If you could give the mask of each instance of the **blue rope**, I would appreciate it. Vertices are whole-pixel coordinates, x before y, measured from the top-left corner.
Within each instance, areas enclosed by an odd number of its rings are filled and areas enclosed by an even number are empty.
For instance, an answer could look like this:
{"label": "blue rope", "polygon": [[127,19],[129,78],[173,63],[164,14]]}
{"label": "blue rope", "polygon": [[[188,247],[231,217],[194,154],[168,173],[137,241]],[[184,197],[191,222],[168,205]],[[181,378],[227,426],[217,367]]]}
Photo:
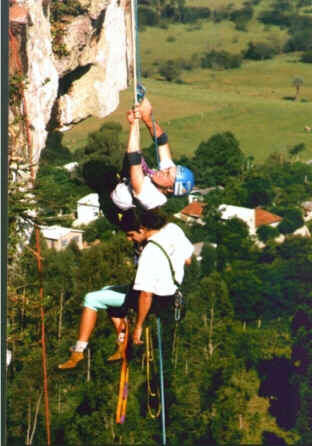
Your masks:
{"label": "blue rope", "polygon": [[153,131],[154,146],[155,148],[156,157],[158,169],[160,169],[160,160],[158,146],[156,133],[156,129],[155,120],[152,114]]}
{"label": "blue rope", "polygon": [[[136,88],[137,96],[137,101],[139,102],[143,99],[145,94],[145,90],[142,84],[141,64],[140,49],[139,31],[138,26],[138,7],[137,0],[133,0],[134,9],[135,27],[135,35],[136,57],[136,68],[135,66],[137,82]],[[158,146],[156,132],[155,120],[152,115],[153,129],[153,135],[156,157],[158,169],[160,166],[160,162]]]}
{"label": "blue rope", "polygon": [[166,432],[165,411],[165,405],[164,384],[163,363],[162,352],[162,348],[161,327],[161,322],[159,317],[157,317],[157,334],[158,340],[159,362],[160,381],[161,401],[161,409],[162,431],[162,437],[163,445],[166,445]]}

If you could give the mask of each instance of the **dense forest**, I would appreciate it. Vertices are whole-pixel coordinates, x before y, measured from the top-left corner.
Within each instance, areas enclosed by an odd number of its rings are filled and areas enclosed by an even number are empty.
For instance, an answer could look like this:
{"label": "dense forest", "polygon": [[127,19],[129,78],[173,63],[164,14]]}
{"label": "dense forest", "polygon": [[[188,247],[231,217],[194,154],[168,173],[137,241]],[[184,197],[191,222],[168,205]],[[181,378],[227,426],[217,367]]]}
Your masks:
{"label": "dense forest", "polygon": [[[187,197],[170,198],[164,208],[169,220],[181,226],[193,243],[203,243],[200,259],[195,257],[186,272],[183,288],[187,310],[184,319],[176,325],[170,314],[163,315],[163,337],[165,380],[167,439],[169,445],[261,444],[266,445],[312,445],[312,308],[312,238],[293,234],[305,224],[312,231],[312,220],[306,222],[302,202],[312,201],[312,163],[302,161],[309,148],[300,140],[280,152],[273,151],[264,162],[258,163],[241,150],[239,139],[230,131],[211,133],[189,152],[193,155],[176,157],[175,161],[191,168],[196,176],[196,187],[209,190],[203,199],[203,225],[186,223],[173,216],[187,205]],[[144,346],[131,351],[128,403],[126,421],[122,426],[114,423],[121,364],[105,361],[115,348],[114,330],[105,312],[100,312],[96,330],[89,344],[86,358],[76,370],[61,372],[57,366],[67,358],[69,348],[76,338],[84,294],[104,286],[129,283],[135,275],[134,247],[111,221],[107,193],[121,168],[124,146],[123,130],[118,122],[106,122],[98,131],[89,132],[85,146],[71,152],[64,142],[64,133],[51,131],[41,158],[34,188],[27,194],[23,182],[9,181],[8,306],[8,347],[14,355],[8,370],[8,444],[46,445],[46,432],[42,368],[41,313],[43,304],[45,319],[49,399],[52,445],[59,446],[122,444],[161,444],[161,422],[148,416]],[[160,76],[168,82],[179,82],[181,72],[200,68],[206,70],[237,70],[246,61],[262,61],[300,50],[301,62],[312,63],[311,0],[273,0],[270,5],[257,12],[257,20],[268,27],[277,26],[288,33],[284,44],[251,40],[243,51],[234,53],[223,49],[207,50],[188,59],[170,59],[145,65],[143,77]],[[183,0],[141,0],[139,6],[139,22],[142,33],[146,27],[163,29],[179,22],[193,29],[203,21],[218,23],[230,20],[241,33],[245,33],[261,0],[248,1],[216,8],[193,6]],[[71,226],[75,218],[77,200],[91,192],[98,193],[103,215],[82,229],[86,248],[80,250],[74,242],[61,251],[48,248],[44,239],[40,239],[42,272],[38,272],[34,232],[25,243],[33,224]],[[277,227],[259,226],[256,235],[250,235],[247,225],[238,218],[223,221],[219,208],[222,203],[251,209],[262,208],[282,218]],[[51,19],[56,24],[64,14],[84,13],[76,0],[52,1]],[[144,147],[144,156],[151,166],[155,163],[154,147]],[[148,319],[157,349],[155,317],[151,314]],[[296,77],[294,84],[296,101],[304,79]],[[58,51],[66,51],[57,32],[54,44]],[[71,173],[62,166],[75,161],[77,166]]]}
{"label": "dense forest", "polygon": [[[204,225],[189,225],[175,219],[173,214],[185,206],[186,198],[171,198],[165,208],[168,218],[181,225],[192,242],[204,242],[201,262],[195,260],[185,274],[184,289],[187,305],[186,317],[176,327],[168,314],[164,325],[165,375],[167,430],[169,444],[303,444],[311,442],[311,344],[312,314],[311,310],[312,240],[291,234],[304,223],[301,203],[311,197],[312,165],[298,161],[298,151],[291,149],[287,160],[274,153],[263,165],[256,165],[241,152],[238,141],[231,132],[214,135],[199,145],[191,159],[175,160],[188,164],[194,171],[198,186],[212,188],[205,198]],[[75,199],[87,190],[103,194],[101,178],[109,171],[117,171],[121,159],[120,128],[119,124],[104,124],[100,131],[89,135],[88,146],[73,155],[63,146],[61,134],[55,132],[52,144],[44,150],[33,196],[22,202],[12,182],[10,193],[10,231],[8,341],[14,358],[8,370],[8,430],[10,442],[24,437],[26,444],[44,444],[45,426],[42,399],[39,286],[43,279],[52,440],[54,444],[78,445],[127,444],[158,444],[161,440],[160,421],[147,417],[145,375],[142,369],[143,350],[134,351],[130,366],[130,381],[127,416],[125,425],[115,425],[114,419],[120,368],[118,364],[107,364],[106,359],[114,348],[113,328],[103,311],[89,347],[88,358],[80,369],[66,373],[58,371],[57,366],[66,356],[70,345],[75,340],[84,294],[108,284],[128,284],[134,273],[132,244],[103,216],[83,229],[90,248],[79,250],[74,243],[62,251],[49,250],[42,239],[43,278],[39,276],[31,238],[30,245],[21,250],[18,229],[32,202],[38,203],[38,220],[69,225],[73,217]],[[261,250],[249,234],[246,223],[236,218],[223,222],[217,208],[222,202],[253,208],[259,206],[284,217],[278,227],[259,231],[258,237],[266,243]],[[78,164],[76,171],[70,174],[61,166],[74,159]],[[275,242],[276,232],[287,236],[282,244]],[[146,148],[146,159],[153,160],[153,148]],[[154,327],[153,315],[149,324]]]}

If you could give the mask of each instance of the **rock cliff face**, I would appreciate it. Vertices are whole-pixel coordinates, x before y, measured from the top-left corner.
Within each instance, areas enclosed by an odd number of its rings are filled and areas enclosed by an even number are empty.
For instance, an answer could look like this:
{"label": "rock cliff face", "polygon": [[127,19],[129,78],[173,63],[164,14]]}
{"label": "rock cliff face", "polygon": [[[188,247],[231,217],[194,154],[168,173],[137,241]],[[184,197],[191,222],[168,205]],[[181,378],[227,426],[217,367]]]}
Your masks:
{"label": "rock cliff face", "polygon": [[[69,126],[91,116],[105,117],[117,108],[119,101],[119,92],[128,86],[132,52],[131,37],[131,18],[130,7],[125,0],[71,0],[76,9],[74,14],[64,8],[55,19],[55,4],[50,0],[10,0],[10,75],[16,84],[17,92],[16,96],[20,103],[12,99],[10,106],[10,118],[11,154],[20,157],[37,165],[40,157],[40,152],[44,148],[49,128]],[[16,119],[18,112],[25,119]],[[63,0],[58,0],[59,5]]]}

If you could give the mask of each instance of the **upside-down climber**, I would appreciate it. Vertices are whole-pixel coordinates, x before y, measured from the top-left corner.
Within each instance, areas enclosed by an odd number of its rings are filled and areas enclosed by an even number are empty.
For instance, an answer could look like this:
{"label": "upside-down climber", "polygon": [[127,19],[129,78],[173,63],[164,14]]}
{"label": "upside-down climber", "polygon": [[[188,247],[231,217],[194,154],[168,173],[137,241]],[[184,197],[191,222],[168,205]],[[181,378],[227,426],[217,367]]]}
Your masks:
{"label": "upside-down climber", "polygon": [[124,333],[128,323],[127,316],[128,311],[131,307],[137,312],[135,324],[132,334],[132,340],[134,344],[141,344],[143,324],[150,311],[172,311],[173,298],[176,288],[172,275],[167,257],[158,246],[148,242],[153,241],[162,246],[171,260],[175,276],[178,283],[182,283],[185,264],[190,264],[194,248],[180,227],[172,223],[168,223],[165,217],[158,210],[144,211],[138,209],[133,212],[124,215],[121,224],[129,240],[139,243],[144,246],[138,262],[138,266],[134,282],[126,292],[125,287],[106,286],[100,290],[87,293],[84,299],[84,308],[82,312],[77,343],[71,349],[72,353],[68,361],[59,365],[60,370],[74,368],[84,357],[83,353],[88,344],[89,338],[95,327],[98,309],[105,309],[110,317],[117,333],[117,351],[107,359],[111,361],[121,359],[124,352],[125,345],[123,341]]}
{"label": "upside-down climber", "polygon": [[[158,123],[153,120],[152,113],[152,107],[148,99],[145,96],[140,104],[128,111],[128,121],[130,125],[130,129],[128,142],[122,174],[122,180],[115,188],[111,194],[111,199],[116,206],[124,212],[134,207],[137,203],[145,209],[152,209],[164,205],[167,201],[166,196],[172,194],[176,196],[180,196],[189,193],[194,185],[194,174],[186,167],[174,164],[172,157],[167,135],[161,128]],[[140,148],[139,119],[143,121],[153,139],[156,137],[159,159],[159,170],[155,170],[149,169],[141,153]]]}

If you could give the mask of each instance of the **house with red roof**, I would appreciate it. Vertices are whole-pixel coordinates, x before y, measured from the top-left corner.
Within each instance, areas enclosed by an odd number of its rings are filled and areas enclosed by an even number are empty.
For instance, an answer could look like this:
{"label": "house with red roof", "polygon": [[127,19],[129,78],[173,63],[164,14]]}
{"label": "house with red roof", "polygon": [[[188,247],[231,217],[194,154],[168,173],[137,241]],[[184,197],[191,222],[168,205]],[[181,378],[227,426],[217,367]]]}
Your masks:
{"label": "house with red roof", "polygon": [[204,205],[205,207],[205,203],[198,201],[193,201],[190,203],[178,213],[174,214],[175,217],[181,220],[191,224],[197,223],[198,224],[203,225],[205,224],[203,220],[202,220]]}

